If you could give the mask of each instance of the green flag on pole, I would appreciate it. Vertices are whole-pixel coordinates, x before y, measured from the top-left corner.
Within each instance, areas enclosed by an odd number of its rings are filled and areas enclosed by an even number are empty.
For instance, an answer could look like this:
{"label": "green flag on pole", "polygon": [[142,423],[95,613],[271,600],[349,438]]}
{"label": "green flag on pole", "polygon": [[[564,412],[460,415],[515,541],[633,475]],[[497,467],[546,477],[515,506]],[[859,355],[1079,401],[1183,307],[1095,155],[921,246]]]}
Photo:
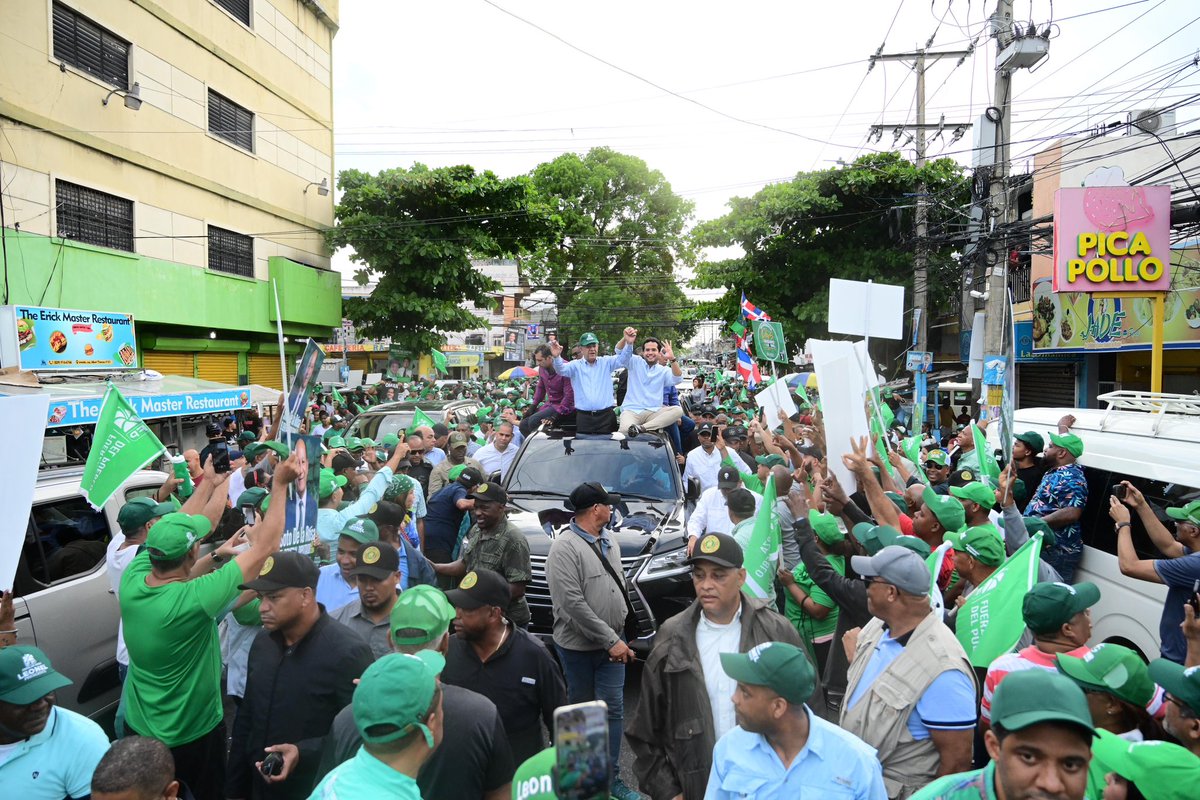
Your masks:
{"label": "green flag on pole", "polygon": [[1020,611],[1024,596],[1037,580],[1042,544],[1042,533],[1033,536],[976,589],[966,596],[964,604],[957,611],[956,636],[964,648],[972,666],[987,667],[999,656],[1011,651],[1023,634],[1026,627]]}
{"label": "green flag on pole", "polygon": [[332,387],[332,397],[335,403],[339,405],[345,405],[345,401],[342,395],[338,391],[336,387]]}
{"label": "green flag on pole", "polygon": [[734,322],[729,324],[729,328],[737,337],[744,337],[746,329],[744,325],[739,321]]}
{"label": "green flag on pole", "polygon": [[744,567],[747,573],[743,591],[749,596],[761,599],[769,598],[776,577],[775,570],[780,548],[780,527],[773,510],[776,498],[776,491],[773,476],[768,476],[764,489],[762,503],[756,515],[753,531],[744,552]]}
{"label": "green flag on pole", "polygon": [[921,463],[920,452],[920,438],[916,436],[905,437],[901,442],[901,447],[904,454],[915,466],[918,475],[922,482],[928,485],[929,481]]}
{"label": "green flag on pole", "polygon": [[994,457],[990,456],[985,432],[972,419],[971,426],[972,436],[978,460],[981,475],[994,481],[998,481],[1000,472],[999,467]]}
{"label": "green flag on pole", "polygon": [[433,364],[437,372],[444,374],[448,374],[448,361],[446,356],[438,350],[434,349],[430,353]]}
{"label": "green flag on pole", "polygon": [[421,426],[432,427],[435,423],[421,408],[416,408],[410,429],[414,429]]}
{"label": "green flag on pole", "polygon": [[100,509],[125,480],[159,456],[164,450],[163,445],[139,417],[126,399],[109,382],[95,428],[93,444],[86,462],[81,481],[81,493],[95,509]]}

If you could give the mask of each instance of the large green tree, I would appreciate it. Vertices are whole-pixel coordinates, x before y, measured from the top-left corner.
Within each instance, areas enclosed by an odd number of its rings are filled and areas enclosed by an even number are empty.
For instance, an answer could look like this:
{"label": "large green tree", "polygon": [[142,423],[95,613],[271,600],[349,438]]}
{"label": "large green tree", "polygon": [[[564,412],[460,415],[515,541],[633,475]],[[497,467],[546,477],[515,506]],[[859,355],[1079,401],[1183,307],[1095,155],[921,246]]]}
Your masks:
{"label": "large green tree", "polygon": [[642,315],[656,333],[682,338],[690,332],[689,302],[678,285],[677,268],[694,263],[694,251],[684,229],[693,212],[693,204],[675,193],[661,172],[650,169],[642,159],[605,148],[595,148],[582,156],[570,152],[538,166],[531,174],[532,183],[557,222],[558,235],[530,261],[526,273],[531,283],[555,292],[561,324],[569,336],[582,332],[575,325],[599,324],[597,313],[607,302],[610,313],[602,319],[619,325],[628,318],[632,325],[634,309],[643,308],[650,316]]}
{"label": "large green tree", "polygon": [[827,332],[829,278],[872,280],[913,287],[913,206],[922,180],[929,200],[929,287],[931,308],[940,306],[958,286],[952,254],[952,232],[964,222],[961,210],[969,198],[969,186],[960,166],[949,159],[933,160],[920,169],[895,152],[866,155],[841,168],[798,174],[790,181],[767,186],[750,198],[733,198],[727,215],[698,225],[692,234],[699,247],[740,247],[742,256],[698,264],[694,287],[728,289],[721,298],[701,305],[696,312],[709,318],[736,320],[742,294],[785,326],[786,339],[794,346]]}
{"label": "large green tree", "polygon": [[338,224],[326,234],[331,247],[352,247],[352,261],[361,266],[354,277],[363,286],[373,277],[378,282],[369,299],[349,299],[344,312],[365,335],[387,338],[419,353],[441,345],[445,333],[485,326],[486,322],[461,307],[465,299],[487,306],[486,295],[502,288],[471,265],[472,259],[518,257],[546,244],[555,227],[526,176],[501,179],[491,172],[460,166],[433,169],[417,163],[411,169],[389,169],[374,175],[355,170],[341,171],[338,184],[343,193],[335,209]]}

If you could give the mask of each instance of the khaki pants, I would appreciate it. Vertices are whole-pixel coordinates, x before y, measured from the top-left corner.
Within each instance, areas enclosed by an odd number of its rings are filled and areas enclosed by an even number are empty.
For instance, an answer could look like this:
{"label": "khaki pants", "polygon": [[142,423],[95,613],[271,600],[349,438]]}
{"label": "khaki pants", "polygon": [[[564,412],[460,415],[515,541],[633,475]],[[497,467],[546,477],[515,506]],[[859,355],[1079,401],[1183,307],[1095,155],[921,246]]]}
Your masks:
{"label": "khaki pants", "polygon": [[635,424],[645,430],[661,430],[679,421],[683,415],[683,409],[679,406],[666,406],[641,412],[627,411],[622,411],[617,429],[624,434],[630,426]]}

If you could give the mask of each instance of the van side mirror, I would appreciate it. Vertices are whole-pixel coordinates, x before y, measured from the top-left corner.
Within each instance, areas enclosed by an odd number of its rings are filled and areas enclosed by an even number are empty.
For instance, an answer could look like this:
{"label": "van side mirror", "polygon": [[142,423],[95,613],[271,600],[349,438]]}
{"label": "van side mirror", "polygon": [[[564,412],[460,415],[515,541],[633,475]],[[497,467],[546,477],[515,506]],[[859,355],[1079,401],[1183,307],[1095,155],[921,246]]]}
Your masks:
{"label": "van side mirror", "polygon": [[692,502],[698,501],[701,493],[701,488],[699,479],[695,477],[692,477],[688,479],[685,491],[685,499]]}

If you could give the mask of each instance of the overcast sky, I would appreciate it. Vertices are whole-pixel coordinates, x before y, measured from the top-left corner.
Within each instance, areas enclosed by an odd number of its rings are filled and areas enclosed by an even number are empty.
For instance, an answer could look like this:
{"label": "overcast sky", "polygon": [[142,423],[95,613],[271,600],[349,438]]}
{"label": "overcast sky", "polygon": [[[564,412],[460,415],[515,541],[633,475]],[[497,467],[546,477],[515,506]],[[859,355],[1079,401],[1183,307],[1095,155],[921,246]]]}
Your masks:
{"label": "overcast sky", "polygon": [[[436,167],[464,163],[505,176],[524,173],[562,153],[606,146],[638,156],[667,177],[675,191],[696,202],[696,221],[720,216],[730,196],[748,196],[764,185],[874,149],[892,149],[892,132],[868,144],[869,127],[915,121],[913,72],[901,63],[878,63],[869,73],[867,60],[882,44],[884,53],[913,51],[934,36],[930,50],[966,50],[976,40],[976,53],[958,66],[946,58],[927,72],[927,121],[970,122],[991,105],[996,47],[986,31],[995,0],[853,0],[813,1],[609,0],[585,3],[568,0],[343,0],[334,50],[335,168],[373,171],[420,162]],[[1191,64],[1200,38],[1200,4],[1193,0],[1016,0],[1016,19],[1055,26],[1048,59],[1033,73],[1023,70],[1013,76],[1014,169],[1022,170],[1033,153],[1061,134],[1120,119],[1131,109],[1163,107],[1200,92],[1200,70]],[[971,135],[950,145],[950,131],[927,150],[970,163]],[[1196,129],[1199,104],[1177,111],[1182,130]]]}

